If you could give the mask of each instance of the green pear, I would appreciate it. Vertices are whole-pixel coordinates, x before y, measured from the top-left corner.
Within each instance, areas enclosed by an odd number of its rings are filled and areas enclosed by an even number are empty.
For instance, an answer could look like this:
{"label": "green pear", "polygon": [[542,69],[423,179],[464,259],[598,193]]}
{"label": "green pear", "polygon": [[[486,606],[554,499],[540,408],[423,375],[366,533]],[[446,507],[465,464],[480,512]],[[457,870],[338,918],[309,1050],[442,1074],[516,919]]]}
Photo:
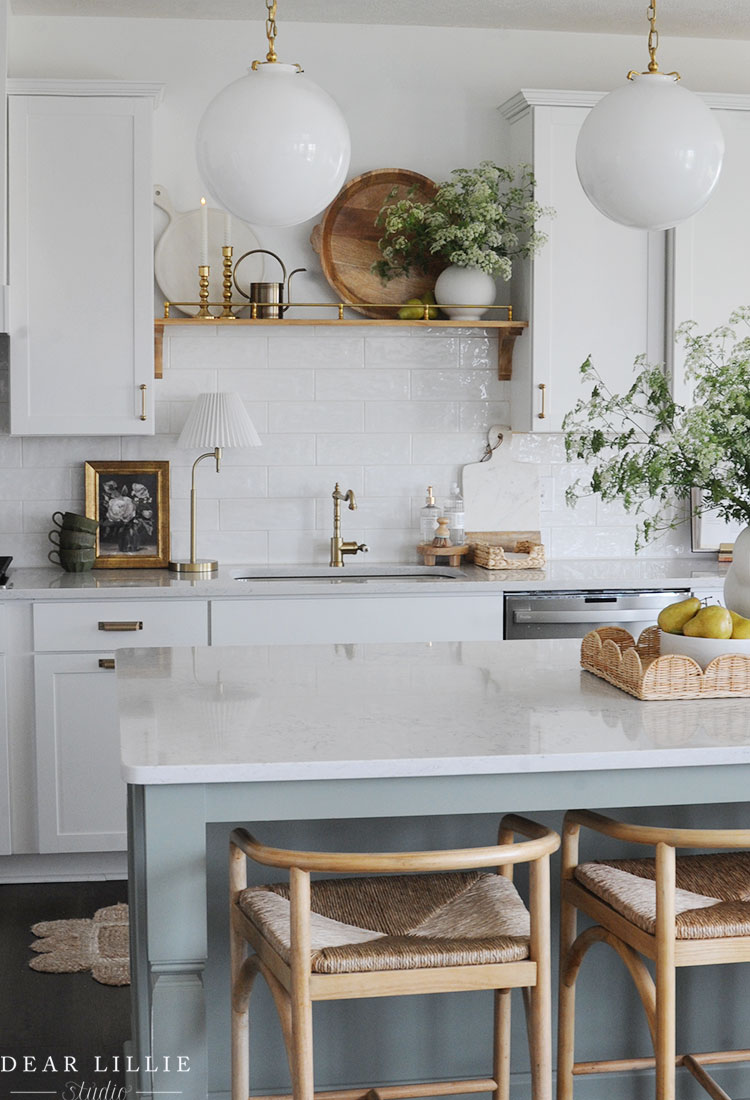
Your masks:
{"label": "green pear", "polygon": [[750,639],[750,619],[744,617],[735,612],[730,610],[730,614],[733,626],[731,637],[733,639]]}
{"label": "green pear", "polygon": [[727,639],[731,637],[733,628],[732,619],[728,610],[719,604],[702,607],[684,626],[683,631],[684,636],[720,639]]}
{"label": "green pear", "polygon": [[407,303],[398,310],[398,318],[404,320],[418,320],[422,318],[424,314],[424,306],[420,298],[415,297],[408,299]]}
{"label": "green pear", "polygon": [[683,629],[686,623],[695,616],[701,606],[700,600],[695,596],[690,598],[671,604],[661,610],[657,619],[658,625],[663,632],[674,634],[683,634]]}

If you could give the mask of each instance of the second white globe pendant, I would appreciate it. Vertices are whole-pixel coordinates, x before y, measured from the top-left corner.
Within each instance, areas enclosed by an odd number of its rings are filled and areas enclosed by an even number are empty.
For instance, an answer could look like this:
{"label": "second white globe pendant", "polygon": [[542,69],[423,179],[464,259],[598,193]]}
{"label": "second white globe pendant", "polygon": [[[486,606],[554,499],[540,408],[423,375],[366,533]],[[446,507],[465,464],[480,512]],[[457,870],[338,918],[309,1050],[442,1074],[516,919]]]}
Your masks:
{"label": "second white globe pendant", "polygon": [[265,62],[254,62],[248,74],[225,87],[208,106],[198,126],[196,152],[199,170],[207,188],[225,209],[242,220],[258,226],[290,226],[309,220],[326,207],[339,191],[346,178],[350,160],[350,138],[345,120],[334,100],[295,65],[278,63],[274,47],[276,0],[267,1],[268,18],[265,27],[270,47]]}
{"label": "second white globe pendant", "polygon": [[582,127],[576,148],[576,165],[580,183],[591,202],[607,217],[626,226],[655,230],[670,228],[692,216],[708,201],[719,179],[724,151],[724,138],[717,120],[703,100],[678,84],[679,73],[660,74],[655,58],[658,36],[655,27],[655,1],[648,10],[651,27],[649,39],[650,62],[647,73],[628,73],[628,83],[603,98],[589,113]]}

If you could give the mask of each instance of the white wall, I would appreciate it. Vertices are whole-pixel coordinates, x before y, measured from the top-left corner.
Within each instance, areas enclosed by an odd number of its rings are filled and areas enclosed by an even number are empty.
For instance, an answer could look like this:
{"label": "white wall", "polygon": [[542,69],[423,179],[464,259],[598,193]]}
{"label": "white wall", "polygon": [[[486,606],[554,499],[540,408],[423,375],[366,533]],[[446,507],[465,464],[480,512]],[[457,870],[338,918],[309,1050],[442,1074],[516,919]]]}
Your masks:
{"label": "white wall", "polygon": [[[263,449],[230,457],[218,478],[205,463],[199,480],[201,555],[216,554],[224,562],[324,560],[330,524],[330,492],[337,479],[360,494],[360,511],[346,514],[344,535],[368,541],[372,560],[412,559],[417,513],[428,481],[444,494],[462,465],[482,457],[486,428],[507,416],[508,386],[496,378],[494,338],[379,330],[377,336],[312,329],[261,333],[177,334],[168,342],[164,380],[157,384],[157,436],[152,439],[15,439],[0,431],[0,523],[4,552],[14,554],[18,565],[45,564],[50,514],[54,509],[83,507],[82,463],[87,459],[168,458],[172,464],[173,554],[186,554],[190,455],[173,446],[193,393],[218,384],[240,389],[263,438]],[[645,38],[436,28],[286,25],[280,15],[277,49],[282,60],[296,61],[339,102],[351,126],[353,153],[350,175],[381,167],[406,167],[443,180],[452,168],[504,157],[507,132],[496,107],[522,87],[613,88],[632,67],[646,67]],[[165,83],[165,98],[155,117],[155,180],[165,186],[177,211],[194,208],[203,192],[192,149],[197,122],[210,97],[265,52],[263,22],[12,17],[9,26],[9,75],[147,80]],[[634,527],[630,518],[590,501],[570,513],[562,498],[573,471],[565,465],[559,436],[528,440],[528,460],[541,463],[543,537],[552,556],[604,557],[631,553]],[[659,58],[663,69],[679,68],[687,86],[700,91],[748,91],[750,43],[667,38],[663,35]],[[332,298],[309,245],[310,224],[285,230],[258,230],[260,244],[282,255],[288,269],[305,265],[296,293]],[[687,548],[684,529],[648,552],[663,554]],[[0,368],[0,402],[7,402],[7,369]],[[165,214],[155,210],[155,238],[167,224]]]}

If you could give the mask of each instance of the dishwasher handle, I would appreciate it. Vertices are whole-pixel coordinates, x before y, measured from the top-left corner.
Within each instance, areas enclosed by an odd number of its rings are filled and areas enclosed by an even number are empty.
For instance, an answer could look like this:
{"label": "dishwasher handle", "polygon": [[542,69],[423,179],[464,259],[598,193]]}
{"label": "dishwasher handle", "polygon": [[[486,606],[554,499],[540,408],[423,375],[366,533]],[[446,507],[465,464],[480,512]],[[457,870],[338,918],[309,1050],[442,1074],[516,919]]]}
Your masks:
{"label": "dishwasher handle", "polygon": [[658,609],[629,610],[613,608],[598,611],[594,606],[579,611],[573,610],[562,610],[558,611],[550,610],[541,611],[513,609],[513,621],[517,623],[568,624],[593,622],[610,624],[614,621],[619,622],[654,622]]}

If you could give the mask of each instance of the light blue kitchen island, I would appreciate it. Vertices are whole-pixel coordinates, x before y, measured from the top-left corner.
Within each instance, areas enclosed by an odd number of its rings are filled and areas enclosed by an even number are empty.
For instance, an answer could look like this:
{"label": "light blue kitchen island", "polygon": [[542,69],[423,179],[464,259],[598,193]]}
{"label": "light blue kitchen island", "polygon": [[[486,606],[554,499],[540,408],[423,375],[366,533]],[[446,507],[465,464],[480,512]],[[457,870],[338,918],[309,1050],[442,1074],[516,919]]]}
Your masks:
{"label": "light blue kitchen island", "polygon": [[[469,844],[489,839],[471,832],[478,822],[491,829],[500,813],[518,809],[559,823],[559,811],[572,806],[601,807],[683,806],[745,802],[750,778],[750,707],[746,699],[642,703],[580,669],[578,640],[548,641],[120,649],[117,660],[123,776],[128,784],[134,1004],[132,1065],[140,1067],[138,1087],[147,1097],[171,1092],[190,1100],[227,1095],[229,1072],[224,1026],[228,996],[222,931],[227,901],[223,887],[228,831],[241,821],[272,842],[330,846],[441,847],[454,843],[453,826]],[[374,1016],[350,1036],[379,1035],[366,1046],[377,1064],[379,1043],[397,1042],[375,1074],[383,1083],[399,1075],[399,1059],[411,1053],[429,1078],[451,1075],[457,1066],[442,1049],[440,1019],[433,1020],[435,1042],[413,1042],[417,1025],[408,1005],[387,1031]],[[266,1093],[287,1088],[283,1055],[259,1022],[258,1083]],[[318,1060],[321,1085],[361,1084],[349,1062],[348,1043],[332,1041],[336,1054],[323,1050]],[[527,1097],[523,1063],[514,1074],[514,1097]]]}

